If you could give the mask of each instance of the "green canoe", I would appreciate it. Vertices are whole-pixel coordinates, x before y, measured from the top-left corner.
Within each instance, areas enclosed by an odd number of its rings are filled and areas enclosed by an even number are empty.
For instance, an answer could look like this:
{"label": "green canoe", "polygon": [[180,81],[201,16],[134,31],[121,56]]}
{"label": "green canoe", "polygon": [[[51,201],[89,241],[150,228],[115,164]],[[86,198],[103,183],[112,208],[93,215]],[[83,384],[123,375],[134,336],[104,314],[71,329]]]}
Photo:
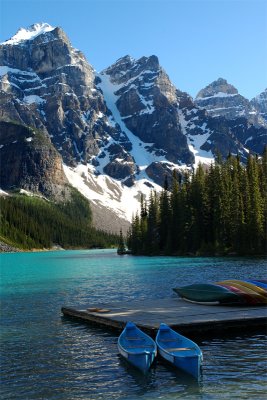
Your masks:
{"label": "green canoe", "polygon": [[208,304],[223,304],[240,303],[241,301],[240,297],[235,293],[224,287],[213,284],[201,283],[199,284],[194,284],[178,288],[173,289],[179,296],[186,300],[199,303]]}

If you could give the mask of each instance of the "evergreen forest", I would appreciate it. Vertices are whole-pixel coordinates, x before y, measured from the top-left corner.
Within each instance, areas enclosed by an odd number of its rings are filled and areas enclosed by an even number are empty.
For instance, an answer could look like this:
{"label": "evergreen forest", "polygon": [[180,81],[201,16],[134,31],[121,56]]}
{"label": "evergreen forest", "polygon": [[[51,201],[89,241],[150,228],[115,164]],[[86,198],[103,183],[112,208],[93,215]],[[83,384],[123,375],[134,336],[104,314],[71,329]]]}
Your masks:
{"label": "evergreen forest", "polygon": [[73,248],[98,248],[117,247],[119,236],[106,233],[95,229],[92,225],[92,219],[91,210],[88,201],[77,191],[73,189],[70,200],[64,203],[57,203],[36,197],[31,197],[19,194],[5,197],[0,197],[0,240],[12,246],[22,249],[40,249],[44,248],[48,249],[54,246],[59,246],[66,249]]}
{"label": "evergreen forest", "polygon": [[165,187],[159,195],[152,191],[148,201],[141,200],[141,210],[133,219],[127,239],[127,245],[132,254],[139,255],[259,255],[266,254],[267,234],[267,147],[261,157],[249,155],[245,166],[241,162],[239,156],[230,155],[223,161],[219,155],[214,163],[208,168],[201,165],[192,173],[178,174],[174,172],[170,185],[165,179]]}

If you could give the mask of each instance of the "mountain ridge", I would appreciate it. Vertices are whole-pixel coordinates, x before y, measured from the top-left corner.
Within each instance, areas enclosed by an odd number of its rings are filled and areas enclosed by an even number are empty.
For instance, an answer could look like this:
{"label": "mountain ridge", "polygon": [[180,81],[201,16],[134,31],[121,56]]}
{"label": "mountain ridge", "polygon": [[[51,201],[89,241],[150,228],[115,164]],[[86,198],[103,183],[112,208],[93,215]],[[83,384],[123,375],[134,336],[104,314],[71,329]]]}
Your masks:
{"label": "mountain ridge", "polygon": [[[200,162],[210,165],[218,149],[226,158],[229,152],[240,155],[241,159],[245,159],[250,151],[260,153],[266,140],[265,104],[266,96],[261,96],[252,103],[238,94],[238,90],[221,78],[201,90],[197,100],[174,86],[155,55],[135,59],[128,55],[121,58],[98,74],[79,50],[73,48],[65,32],[59,27],[54,28],[44,22],[30,26],[30,31],[26,29],[0,45],[0,120],[13,121],[40,130],[62,158],[64,173],[68,182],[80,190],[90,201],[98,212],[99,217],[107,210],[123,219],[126,225],[138,208],[141,193],[148,197],[151,189],[159,191],[167,175],[170,182],[174,168],[183,171],[192,169]],[[5,144],[1,143],[1,151],[5,152]],[[218,104],[225,110],[218,113]],[[4,169],[4,174],[9,174],[10,170]],[[202,95],[212,93],[216,96]],[[10,189],[5,185],[4,190]]]}

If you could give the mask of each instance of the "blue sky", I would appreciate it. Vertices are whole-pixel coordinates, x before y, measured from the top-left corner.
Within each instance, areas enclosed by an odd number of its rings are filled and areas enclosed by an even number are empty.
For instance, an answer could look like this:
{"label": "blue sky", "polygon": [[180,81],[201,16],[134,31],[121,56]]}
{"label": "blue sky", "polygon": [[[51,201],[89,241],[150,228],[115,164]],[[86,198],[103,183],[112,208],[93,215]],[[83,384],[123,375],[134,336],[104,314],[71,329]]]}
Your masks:
{"label": "blue sky", "polygon": [[264,90],[267,86],[267,0],[261,0],[64,0],[0,0],[1,10],[0,42],[4,41],[15,34],[19,27],[26,27],[36,22],[47,22],[54,26],[61,26],[67,34],[73,46],[81,50],[96,70],[100,71],[113,63],[119,58],[127,54],[137,58],[154,54],[158,56],[161,64],[177,88],[187,92],[194,97],[198,91],[219,77],[225,78],[238,89],[240,94],[250,99]]}

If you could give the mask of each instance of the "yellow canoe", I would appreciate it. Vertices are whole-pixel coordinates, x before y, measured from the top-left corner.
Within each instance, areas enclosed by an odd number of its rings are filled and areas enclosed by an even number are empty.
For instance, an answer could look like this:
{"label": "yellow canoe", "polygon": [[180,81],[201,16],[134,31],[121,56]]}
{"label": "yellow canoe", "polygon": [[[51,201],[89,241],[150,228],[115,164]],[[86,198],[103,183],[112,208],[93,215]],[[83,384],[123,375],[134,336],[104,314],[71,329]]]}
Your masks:
{"label": "yellow canoe", "polygon": [[263,304],[267,304],[267,294],[265,290],[251,283],[233,279],[234,280],[228,280],[217,282],[217,284],[227,285],[235,287],[240,290],[252,297],[257,301],[257,303]]}
{"label": "yellow canoe", "polygon": [[236,280],[231,280],[232,282],[236,282],[237,284],[241,284],[241,285],[250,289],[267,298],[267,291],[264,289],[260,287],[255,284],[246,281]]}

